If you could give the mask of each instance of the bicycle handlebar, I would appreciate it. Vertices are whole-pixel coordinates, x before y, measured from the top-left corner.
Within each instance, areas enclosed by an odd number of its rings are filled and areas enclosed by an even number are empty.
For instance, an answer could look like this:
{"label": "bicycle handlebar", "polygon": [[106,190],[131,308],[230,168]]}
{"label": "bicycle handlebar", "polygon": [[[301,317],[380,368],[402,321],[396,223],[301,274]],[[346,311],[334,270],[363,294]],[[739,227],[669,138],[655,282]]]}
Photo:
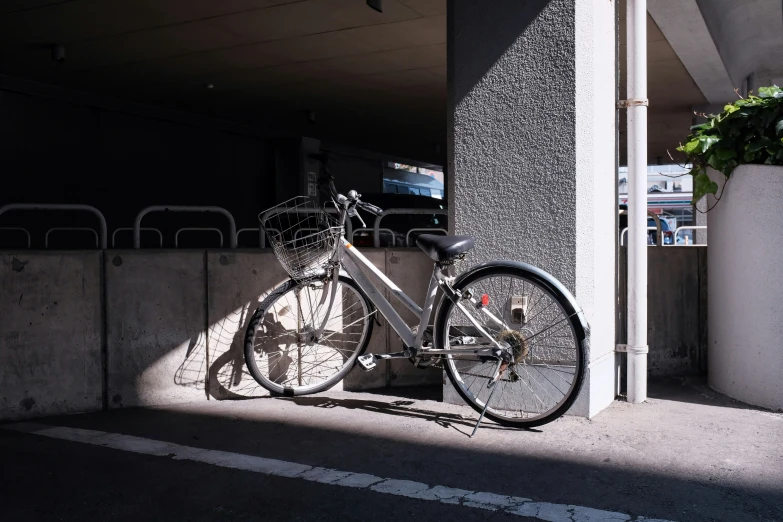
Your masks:
{"label": "bicycle handlebar", "polygon": [[362,201],[358,201],[357,206],[361,209],[367,212],[376,216],[379,216],[383,211],[382,209],[376,206]]}

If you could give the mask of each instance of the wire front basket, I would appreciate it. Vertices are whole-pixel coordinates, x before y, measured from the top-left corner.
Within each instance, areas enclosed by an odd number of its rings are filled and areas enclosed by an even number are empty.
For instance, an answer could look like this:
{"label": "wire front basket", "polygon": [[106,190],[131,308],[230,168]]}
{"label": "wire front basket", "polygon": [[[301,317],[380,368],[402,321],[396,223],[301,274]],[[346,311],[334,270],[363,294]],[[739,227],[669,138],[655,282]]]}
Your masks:
{"label": "wire front basket", "polygon": [[328,213],[311,198],[303,196],[297,196],[266,211],[259,216],[262,227],[273,250],[280,263],[294,280],[304,280],[323,271],[331,257],[342,233],[342,226],[336,215]]}

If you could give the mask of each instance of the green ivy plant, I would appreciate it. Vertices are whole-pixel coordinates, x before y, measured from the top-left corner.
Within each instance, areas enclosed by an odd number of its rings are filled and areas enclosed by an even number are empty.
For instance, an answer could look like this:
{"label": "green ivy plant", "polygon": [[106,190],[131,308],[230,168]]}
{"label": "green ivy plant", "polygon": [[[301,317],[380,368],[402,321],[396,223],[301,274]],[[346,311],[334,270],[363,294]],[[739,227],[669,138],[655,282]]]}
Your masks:
{"label": "green ivy plant", "polygon": [[752,95],[725,106],[723,112],[717,115],[711,115],[706,123],[692,127],[686,143],[679,146],[677,150],[684,153],[692,165],[693,187],[693,201],[697,201],[707,194],[716,194],[719,186],[708,177],[706,170],[708,166],[723,173],[728,179],[735,168],[742,164],[754,164],[783,165],[783,89],[774,86],[760,88],[757,96]]}

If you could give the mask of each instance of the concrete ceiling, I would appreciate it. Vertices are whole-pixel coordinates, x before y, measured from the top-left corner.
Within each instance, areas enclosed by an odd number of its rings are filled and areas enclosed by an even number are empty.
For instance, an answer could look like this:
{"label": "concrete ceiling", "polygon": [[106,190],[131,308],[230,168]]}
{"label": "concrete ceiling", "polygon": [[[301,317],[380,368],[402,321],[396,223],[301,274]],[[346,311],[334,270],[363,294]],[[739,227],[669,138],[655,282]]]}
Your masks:
{"label": "concrete ceiling", "polygon": [[[382,15],[367,7],[364,0],[4,0],[0,5],[0,73],[141,102],[276,128],[346,140],[358,145],[388,142],[399,150],[415,144],[423,161],[443,158],[446,132],[446,0],[384,0]],[[653,160],[682,139],[690,125],[690,107],[706,101],[655,24],[650,19],[650,156]],[[50,60],[50,45],[55,42],[65,45],[66,59],[61,65]],[[315,112],[315,123],[307,122],[306,111]]]}

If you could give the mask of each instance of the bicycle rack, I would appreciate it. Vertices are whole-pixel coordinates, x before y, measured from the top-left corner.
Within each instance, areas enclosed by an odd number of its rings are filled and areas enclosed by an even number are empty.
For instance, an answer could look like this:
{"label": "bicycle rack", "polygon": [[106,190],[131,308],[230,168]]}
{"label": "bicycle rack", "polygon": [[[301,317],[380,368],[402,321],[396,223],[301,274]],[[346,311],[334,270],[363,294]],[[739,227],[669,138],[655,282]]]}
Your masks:
{"label": "bicycle rack", "polygon": [[411,215],[425,215],[429,214],[448,215],[448,211],[443,209],[415,209],[393,208],[384,210],[381,214],[376,217],[374,224],[374,248],[380,248],[380,240],[379,233],[381,220],[388,215],[396,214]]}
{"label": "bicycle rack", "polygon": [[[270,216],[285,213],[318,213],[322,211],[335,214],[339,214],[339,210],[332,208],[320,208],[318,209],[295,209],[287,210],[275,209],[269,210],[263,213],[260,218],[261,223],[264,223]],[[351,220],[349,218],[346,222],[346,237],[352,237],[353,231]],[[263,232],[263,230],[259,230],[260,248],[266,248],[266,236]],[[253,229],[242,229],[245,230],[255,230]]]}
{"label": "bicycle rack", "polygon": [[[117,232],[124,231],[122,232],[128,231],[132,232],[134,229],[131,227],[122,227],[114,230],[112,237],[112,248],[114,248],[116,242],[115,240]],[[154,231],[158,233],[160,244],[160,248],[164,247],[163,246],[163,235],[161,231],[156,228],[151,228],[145,227],[140,229],[141,232],[148,231]]]}
{"label": "bicycle rack", "polygon": [[[663,234],[661,222],[659,216],[651,211],[647,211],[647,216],[652,217],[657,226],[653,227],[647,227],[648,231],[652,230],[656,230],[657,246],[663,246]],[[628,226],[621,231],[620,240],[620,246],[624,246],[624,241],[623,236],[628,230]]]}
{"label": "bicycle rack", "polygon": [[[674,243],[676,246],[676,241],[680,230],[705,230],[709,227],[702,225],[700,226],[682,226],[675,229],[674,234]],[[706,246],[705,245],[693,243],[694,244],[690,244],[680,245],[681,246]]]}
{"label": "bicycle rack", "polygon": [[263,230],[259,227],[255,228],[243,228],[238,230],[236,236],[237,240],[237,244],[239,239],[239,238],[242,233],[254,231],[254,232],[258,233],[259,237],[259,247],[261,244],[261,237],[263,234]]}
{"label": "bicycle rack", "polygon": [[211,231],[217,233],[220,239],[220,248],[223,248],[224,242],[224,237],[222,232],[218,228],[210,227],[205,228],[199,227],[186,227],[178,230],[175,234],[175,248],[179,248],[178,245],[178,237],[181,232],[192,232],[199,231],[206,232]]}
{"label": "bicycle rack", "polygon": [[98,217],[100,225],[99,248],[105,250],[107,247],[107,226],[105,218],[101,212],[93,206],[80,204],[37,204],[15,203],[5,205],[0,208],[0,215],[6,212],[14,210],[52,210],[83,211],[90,212]]}
{"label": "bicycle rack", "polygon": [[98,233],[94,229],[86,227],[55,227],[50,229],[46,232],[45,237],[44,247],[48,249],[48,242],[49,236],[52,232],[61,231],[88,231],[93,233],[95,239],[96,247],[98,249],[99,242]]}
{"label": "bicycle rack", "polygon": [[[354,237],[357,233],[362,232],[374,232],[374,228],[359,228],[354,230],[353,229],[353,233],[349,239],[351,243],[354,241]],[[393,239],[394,233],[391,229],[385,228],[380,228],[378,233],[388,233]]]}
{"label": "bicycle rack", "polygon": [[449,234],[445,229],[439,228],[413,228],[407,231],[405,243],[407,247],[416,246],[410,244],[410,236],[412,232],[427,232],[431,233],[438,232],[442,232],[444,236]]}
{"label": "bicycle rack", "polygon": [[[622,230],[620,237],[620,246],[625,246],[624,243],[624,237],[628,231],[628,227],[626,227],[626,228]],[[657,227],[647,227],[647,231],[657,230]],[[650,245],[648,246],[652,246],[654,245]]]}
{"label": "bicycle rack", "polygon": [[26,229],[21,227],[0,227],[0,231],[16,231],[23,232],[26,234],[27,238],[27,244],[28,244],[27,248],[30,249],[31,247],[31,236],[30,232]]}
{"label": "bicycle rack", "polygon": [[228,219],[230,228],[229,232],[230,248],[235,249],[237,244],[237,237],[236,224],[232,214],[227,210],[223,208],[214,206],[176,206],[157,205],[147,207],[141,210],[135,219],[133,230],[134,240],[134,249],[140,249],[140,236],[142,219],[148,214],[152,212],[212,212],[222,214]]}

